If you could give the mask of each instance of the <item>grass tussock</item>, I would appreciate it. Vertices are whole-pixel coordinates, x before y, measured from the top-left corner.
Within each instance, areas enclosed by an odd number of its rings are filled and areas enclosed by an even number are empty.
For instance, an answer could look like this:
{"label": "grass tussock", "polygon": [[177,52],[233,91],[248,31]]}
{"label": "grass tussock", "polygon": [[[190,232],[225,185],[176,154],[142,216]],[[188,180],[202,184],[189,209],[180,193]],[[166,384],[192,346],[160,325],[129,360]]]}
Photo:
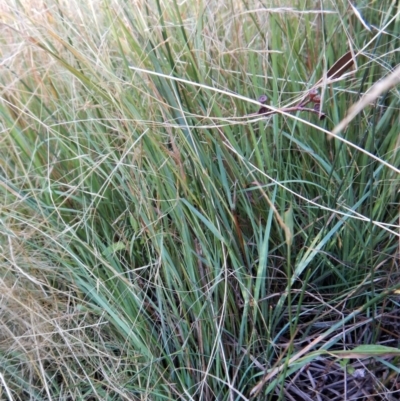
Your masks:
{"label": "grass tussock", "polygon": [[[89,2],[11,1],[1,6],[0,136],[0,295],[0,398],[14,400],[328,400],[357,399],[391,400],[399,398],[399,183],[399,114],[400,98],[396,68],[399,63],[400,10],[396,1],[365,1],[357,8],[346,1],[169,1],[150,0],[131,2],[93,0]],[[350,50],[352,67],[340,74],[329,74],[329,67]],[[312,89],[318,89],[319,101],[299,109]],[[360,106],[345,124],[339,125],[358,101]],[[263,107],[257,99],[263,94],[270,100]]]}

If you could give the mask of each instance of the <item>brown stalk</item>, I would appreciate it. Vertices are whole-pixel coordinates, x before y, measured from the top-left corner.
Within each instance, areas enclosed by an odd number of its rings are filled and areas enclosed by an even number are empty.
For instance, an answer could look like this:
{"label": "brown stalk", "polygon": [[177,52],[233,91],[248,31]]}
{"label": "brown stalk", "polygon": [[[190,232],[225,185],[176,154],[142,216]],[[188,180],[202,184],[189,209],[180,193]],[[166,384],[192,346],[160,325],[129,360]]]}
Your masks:
{"label": "brown stalk", "polygon": [[[320,106],[321,98],[317,89],[315,88],[323,81],[322,77],[313,88],[309,90],[297,106],[284,108],[276,110],[271,110],[265,105],[268,99],[266,95],[260,96],[258,100],[260,102],[261,106],[257,113],[252,113],[245,116],[253,116],[257,115],[268,116],[278,113],[288,113],[302,111],[307,111],[312,113],[316,113],[319,115],[319,119],[322,120],[326,117],[326,114],[322,112]],[[349,69],[354,66],[354,59],[351,51],[349,51],[336,61],[327,72],[326,77],[329,79],[338,79]],[[314,107],[310,108],[304,107],[309,103],[313,103]]]}

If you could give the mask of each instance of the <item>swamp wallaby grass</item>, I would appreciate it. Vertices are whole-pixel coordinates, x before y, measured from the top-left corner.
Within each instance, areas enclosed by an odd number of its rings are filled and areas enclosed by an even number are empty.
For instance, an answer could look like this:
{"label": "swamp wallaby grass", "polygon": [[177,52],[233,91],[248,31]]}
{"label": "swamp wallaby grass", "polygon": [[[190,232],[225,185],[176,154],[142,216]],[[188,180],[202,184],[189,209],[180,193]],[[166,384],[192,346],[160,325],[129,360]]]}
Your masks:
{"label": "swamp wallaby grass", "polygon": [[102,0],[58,2],[10,1],[1,5],[0,128],[0,232],[0,398],[12,400],[272,400],[393,400],[399,398],[399,225],[399,55],[400,9],[396,1],[248,1]]}

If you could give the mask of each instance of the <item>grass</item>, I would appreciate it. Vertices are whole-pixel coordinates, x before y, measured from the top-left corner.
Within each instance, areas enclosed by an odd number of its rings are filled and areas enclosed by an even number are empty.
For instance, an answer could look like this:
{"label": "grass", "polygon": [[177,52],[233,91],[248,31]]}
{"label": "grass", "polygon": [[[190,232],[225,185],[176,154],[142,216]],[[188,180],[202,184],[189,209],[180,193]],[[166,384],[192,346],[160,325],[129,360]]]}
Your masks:
{"label": "grass", "polygon": [[[399,9],[396,1],[364,1],[357,10],[346,1],[294,1],[164,2],[150,0],[133,3],[95,0],[91,2],[41,3],[12,1],[2,7],[0,125],[1,260],[0,265],[0,399],[19,400],[288,400],[397,399],[399,395],[399,339],[398,332],[400,277],[399,264],[399,91],[394,82],[367,102],[343,130],[332,133],[349,112],[350,107],[391,77],[399,61]],[[337,80],[320,82],[321,108],[328,118],[320,120],[317,113],[304,111],[283,113],[281,109],[297,105],[342,55],[351,50],[357,64]],[[259,96],[265,94],[276,113],[266,116],[257,114]]]}

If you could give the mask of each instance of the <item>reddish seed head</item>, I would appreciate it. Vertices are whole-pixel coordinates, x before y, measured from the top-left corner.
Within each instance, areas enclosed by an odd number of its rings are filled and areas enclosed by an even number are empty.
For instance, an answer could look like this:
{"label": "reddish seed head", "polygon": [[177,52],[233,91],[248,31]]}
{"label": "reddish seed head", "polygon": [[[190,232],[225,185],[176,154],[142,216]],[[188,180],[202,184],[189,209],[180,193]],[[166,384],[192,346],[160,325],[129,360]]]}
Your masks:
{"label": "reddish seed head", "polygon": [[310,89],[309,96],[309,100],[313,102],[314,102],[318,101],[316,99],[318,98],[320,102],[320,98],[319,93],[317,89],[312,89],[311,91]]}

